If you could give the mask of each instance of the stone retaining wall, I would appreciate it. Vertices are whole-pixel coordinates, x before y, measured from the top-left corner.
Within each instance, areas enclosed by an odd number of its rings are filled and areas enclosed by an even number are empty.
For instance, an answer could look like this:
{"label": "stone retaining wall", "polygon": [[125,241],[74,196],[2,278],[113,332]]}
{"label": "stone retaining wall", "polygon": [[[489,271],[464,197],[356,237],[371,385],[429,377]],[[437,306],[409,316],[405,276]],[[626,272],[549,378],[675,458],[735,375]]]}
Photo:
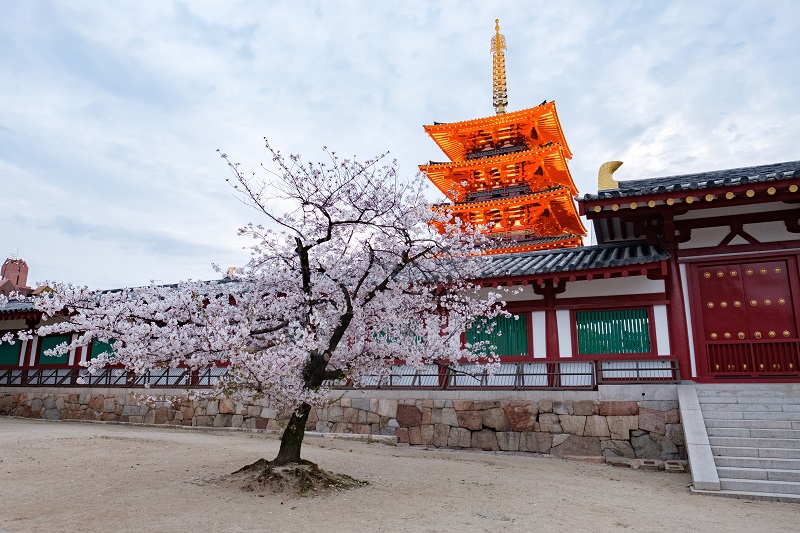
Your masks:
{"label": "stone retaining wall", "polygon": [[[596,456],[659,459],[684,459],[686,455],[675,386],[602,386],[598,392],[426,391],[349,391],[326,407],[312,410],[306,429],[319,432],[395,435],[399,443],[444,447],[543,453],[556,455]],[[291,413],[281,413],[261,403],[246,404],[232,399],[161,402],[151,405],[139,404],[130,392],[153,394],[153,390],[32,388],[0,388],[0,414],[32,418],[92,420],[209,427],[233,427],[257,429],[281,429]],[[158,390],[162,394],[186,398],[183,390]]]}

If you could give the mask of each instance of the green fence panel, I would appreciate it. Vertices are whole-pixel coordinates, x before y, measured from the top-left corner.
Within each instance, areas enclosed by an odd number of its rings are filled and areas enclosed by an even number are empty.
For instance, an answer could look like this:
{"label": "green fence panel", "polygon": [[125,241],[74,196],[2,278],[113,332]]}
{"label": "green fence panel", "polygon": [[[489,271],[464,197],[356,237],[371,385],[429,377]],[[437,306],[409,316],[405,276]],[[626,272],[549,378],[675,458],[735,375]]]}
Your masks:
{"label": "green fence panel", "polygon": [[634,353],[647,353],[651,351],[649,327],[649,319],[647,309],[635,309],[592,311],[580,311],[576,313],[576,324],[579,354],[611,354]]}
{"label": "green fence panel", "polygon": [[[466,341],[471,344],[483,341],[487,341],[496,347],[496,353],[500,356],[528,356],[527,315],[517,315],[510,317],[497,317],[490,319],[477,319],[466,333]],[[484,350],[485,355],[489,350]]]}

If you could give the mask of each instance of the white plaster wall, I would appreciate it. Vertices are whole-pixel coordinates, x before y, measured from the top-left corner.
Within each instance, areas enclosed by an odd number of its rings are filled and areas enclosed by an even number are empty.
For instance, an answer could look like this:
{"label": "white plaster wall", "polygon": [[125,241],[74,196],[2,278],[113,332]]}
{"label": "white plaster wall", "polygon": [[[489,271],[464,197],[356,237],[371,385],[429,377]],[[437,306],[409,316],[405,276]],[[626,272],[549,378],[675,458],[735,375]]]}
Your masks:
{"label": "white plaster wall", "polygon": [[[684,214],[675,216],[675,221],[684,220],[689,220],[723,216],[733,216],[745,214],[769,212],[796,209],[797,207],[793,205],[780,202],[772,202],[767,204],[761,203],[736,206],[731,206],[697,209]],[[717,199],[714,203],[720,203],[726,201]],[[704,198],[699,201],[705,203]],[[703,196],[705,193],[697,193]]]}
{"label": "white plaster wall", "polygon": [[697,368],[693,341],[694,333],[692,325],[692,320],[687,278],[687,270],[685,264],[680,264],[679,267],[681,279],[684,304],[684,311],[686,318],[686,324],[689,337],[689,350],[691,366],[691,377],[697,377]]}
{"label": "white plaster wall", "polygon": [[780,221],[762,223],[746,224],[743,225],[743,230],[761,242],[795,241],[800,240],[800,234],[788,232],[785,225],[782,221]]}
{"label": "white plaster wall", "polygon": [[679,249],[687,249],[718,246],[723,239],[730,233],[730,227],[714,227],[710,228],[699,228],[691,230],[691,239],[687,242],[679,243]]}
{"label": "white plaster wall", "polygon": [[589,281],[585,280],[567,283],[565,292],[557,296],[557,301],[561,298],[595,297],[606,296],[615,296],[629,294],[637,294],[664,293],[665,288],[663,280],[651,280],[641,274],[624,278],[596,279]]}
{"label": "white plaster wall", "polygon": [[39,335],[34,335],[30,341],[26,341],[26,345],[22,349],[26,349],[28,343],[32,344],[31,352],[28,365],[33,366],[35,363],[35,361],[38,350],[40,339]]}
{"label": "white plaster wall", "polygon": [[502,300],[507,302],[514,301],[522,301],[539,300],[543,299],[543,295],[536,295],[530,285],[524,286],[518,285],[511,287],[485,288],[481,289],[480,294],[484,296],[491,292],[500,292],[503,296]]}
{"label": "white plaster wall", "polygon": [[533,358],[546,358],[546,313],[542,311],[531,312],[531,322],[533,337]]}
{"label": "white plaster wall", "polygon": [[570,316],[570,310],[558,310],[556,313],[558,327],[559,345],[559,357],[566,358],[572,357],[572,342]]}
{"label": "white plaster wall", "polygon": [[666,305],[654,305],[653,310],[656,336],[657,350],[658,355],[663,356],[667,356],[671,354],[670,347],[668,322],[667,321],[667,316]]}

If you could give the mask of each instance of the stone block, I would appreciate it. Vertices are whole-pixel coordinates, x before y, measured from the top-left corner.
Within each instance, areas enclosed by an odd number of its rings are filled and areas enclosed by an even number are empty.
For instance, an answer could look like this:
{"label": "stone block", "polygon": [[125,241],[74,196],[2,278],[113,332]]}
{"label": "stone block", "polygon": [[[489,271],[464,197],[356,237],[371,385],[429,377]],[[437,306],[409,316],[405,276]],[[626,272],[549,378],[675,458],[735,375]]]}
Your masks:
{"label": "stone block", "polygon": [[570,435],[568,434],[562,433],[558,433],[560,434],[554,434],[553,436],[552,447],[554,447],[558,446],[564,442],[568,439]]}
{"label": "stone block", "polygon": [[559,420],[559,416],[553,413],[546,413],[544,414],[539,414],[538,420],[539,426],[539,431],[547,433],[561,433],[562,429]]}
{"label": "stone block", "polygon": [[437,447],[446,447],[448,442],[449,434],[450,430],[450,426],[446,424],[439,423],[434,425],[434,434],[433,445]]}
{"label": "stone block", "polygon": [[509,431],[509,424],[504,411],[502,408],[496,407],[498,408],[490,408],[481,411],[482,421],[482,426],[493,429],[497,431]]}
{"label": "stone block", "polygon": [[368,413],[367,411],[366,423],[371,424],[379,424],[380,422],[380,417],[377,412],[375,412],[369,411]]}
{"label": "stone block", "polygon": [[583,436],[586,422],[586,416],[564,415],[559,415],[559,421],[563,432],[572,435]]}
{"label": "stone block", "polygon": [[631,434],[630,441],[636,457],[638,458],[655,459],[659,459],[661,455],[661,448],[657,442],[646,432],[640,431],[633,431]]}
{"label": "stone block", "polygon": [[236,427],[238,428],[242,427],[244,420],[244,416],[240,414],[235,414],[231,416],[230,427]]}
{"label": "stone block", "polygon": [[630,432],[633,430],[637,430],[639,426],[639,421],[638,416],[606,416],[611,439],[618,440],[630,440]]}
{"label": "stone block", "polygon": [[[43,402],[44,408],[48,410],[52,409],[56,409],[56,402],[55,397],[51,395],[48,395],[43,398]],[[95,410],[99,410],[101,409],[97,409]]]}
{"label": "stone block", "polygon": [[484,400],[480,401],[474,401],[474,410],[481,410],[499,408],[502,403],[498,400]]}
{"label": "stone block", "polygon": [[343,414],[342,415],[342,421],[346,423],[353,424],[357,424],[359,419],[359,415],[360,411],[356,409],[349,407],[342,407]]}
{"label": "stone block", "polygon": [[680,413],[680,409],[672,409],[667,411],[665,415],[665,424],[678,424],[681,422]]}
{"label": "stone block", "polygon": [[472,432],[472,440],[471,447],[488,451],[498,451],[499,449],[495,431],[487,429]]}
{"label": "stone block", "polygon": [[602,454],[599,437],[592,437],[573,435],[569,435],[566,440],[551,449],[551,454],[558,457],[571,456],[601,456]]}
{"label": "stone block", "polygon": [[[601,440],[602,455],[605,457],[612,457],[635,458],[635,453],[630,443],[626,440],[609,440]],[[630,467],[630,464],[626,465]]]}
{"label": "stone block", "polygon": [[352,400],[349,398],[343,397],[339,399],[339,401],[340,405],[344,408],[352,407]]}
{"label": "stone block", "polygon": [[481,411],[457,411],[457,416],[458,426],[470,430],[479,430],[483,428]]}
{"label": "stone block", "polygon": [[88,403],[89,409],[96,411],[102,411],[105,399],[103,396],[97,395],[93,395]]}
{"label": "stone block", "polygon": [[667,439],[677,446],[681,446],[685,445],[685,438],[682,424],[667,424],[665,437]]}
{"label": "stone block", "polygon": [[433,408],[437,409],[441,409],[445,407],[446,407],[446,401],[442,399],[434,399],[433,402]]}
{"label": "stone block", "polygon": [[420,426],[421,435],[420,433],[421,444],[426,445],[432,445],[434,440],[434,425],[430,424]]}
{"label": "stone block", "polygon": [[567,415],[572,414],[572,401],[566,400],[568,401],[557,401],[553,402],[552,412],[559,415]]}
{"label": "stone block", "polygon": [[193,418],[195,414],[195,408],[190,406],[187,407],[183,409],[183,419],[185,420],[189,420]]}
{"label": "stone block", "polygon": [[422,445],[421,428],[417,426],[408,428],[409,444],[414,445]]}
{"label": "stone block", "polygon": [[466,400],[452,400],[453,408],[457,411],[470,411],[474,409],[474,401]]}
{"label": "stone block", "polygon": [[220,413],[219,412],[219,402],[216,400],[210,400],[207,405],[206,408],[206,414],[209,416],[215,416]]}
{"label": "stone block", "polygon": [[400,427],[395,430],[395,435],[397,438],[399,443],[409,443],[409,431],[407,427]]}
{"label": "stone block", "polygon": [[[257,417],[259,416],[262,409],[262,407],[257,405],[251,405],[247,407],[247,416],[250,417]],[[316,410],[312,410],[312,412],[316,413]]]}
{"label": "stone block", "polygon": [[638,418],[639,429],[660,435],[665,435],[665,412],[652,410],[645,408],[640,408]]}
{"label": "stone block", "polygon": [[381,417],[385,416],[391,418],[395,418],[397,413],[398,401],[394,399],[383,399],[379,399],[377,412]]}
{"label": "stone block", "polygon": [[162,407],[162,408],[153,409],[154,413],[154,418],[152,423],[157,424],[165,424],[168,420],[168,410]]}
{"label": "stone block", "polygon": [[308,418],[307,421],[308,422],[315,424],[319,419],[318,413],[318,409],[316,408],[312,408],[309,412]]}
{"label": "stone block", "polygon": [[[330,431],[330,427],[327,421],[318,421],[316,424],[315,430],[320,433],[329,433]],[[266,429],[266,424],[265,427]]]}
{"label": "stone block", "polygon": [[59,420],[60,418],[60,414],[58,410],[54,406],[53,408],[47,409],[44,411],[43,418],[50,420]]}
{"label": "stone block", "polygon": [[538,409],[539,413],[551,413],[553,409],[553,401],[549,399],[543,399],[538,402]]}
{"label": "stone block", "polygon": [[638,415],[639,411],[639,405],[634,401],[604,401],[599,403],[599,414],[603,416],[627,416]]}
{"label": "stone block", "polygon": [[351,398],[351,407],[365,411],[370,411],[370,399],[366,398]]}
{"label": "stone block", "polygon": [[451,427],[450,430],[448,440],[448,446],[453,447],[467,448],[471,447],[471,431],[467,429],[456,427]]}
{"label": "stone block", "polygon": [[415,405],[398,405],[397,408],[396,418],[400,426],[404,428],[415,426],[420,426],[422,423],[422,413]]}
{"label": "stone block", "polygon": [[219,403],[219,410],[220,414],[227,415],[231,415],[236,413],[236,402],[231,398],[220,398]]}
{"label": "stone block", "polygon": [[610,433],[606,417],[600,416],[587,416],[583,434],[587,436],[610,437]]}
{"label": "stone block", "polygon": [[327,410],[327,420],[333,422],[341,422],[343,417],[343,409],[339,404],[335,404],[329,406]]}
{"label": "stone block", "polygon": [[44,404],[43,400],[39,399],[33,399],[31,402],[30,407],[32,411],[39,411],[44,408]]}
{"label": "stone block", "polygon": [[503,405],[503,409],[511,431],[529,431],[533,430],[536,422],[536,416],[538,413],[538,405],[526,402],[508,402]]}
{"label": "stone block", "polygon": [[59,396],[55,401],[55,408],[59,410],[64,409],[66,403],[63,397]]}
{"label": "stone block", "polygon": [[583,400],[581,401],[575,401],[573,404],[573,414],[579,416],[591,416],[599,414],[599,402],[594,400]]}
{"label": "stone block", "polygon": [[496,437],[499,448],[503,451],[519,451],[520,441],[520,432],[508,431],[506,432],[496,432]]}
{"label": "stone block", "polygon": [[155,422],[155,409],[149,409],[147,413],[144,417],[144,423],[147,424],[154,424]]}
{"label": "stone block", "polygon": [[549,453],[553,443],[553,436],[551,433],[533,432],[524,432],[520,434],[519,451],[537,453]]}
{"label": "stone block", "polygon": [[214,418],[213,427],[231,427],[231,423],[233,415],[229,414],[224,414],[218,413]]}

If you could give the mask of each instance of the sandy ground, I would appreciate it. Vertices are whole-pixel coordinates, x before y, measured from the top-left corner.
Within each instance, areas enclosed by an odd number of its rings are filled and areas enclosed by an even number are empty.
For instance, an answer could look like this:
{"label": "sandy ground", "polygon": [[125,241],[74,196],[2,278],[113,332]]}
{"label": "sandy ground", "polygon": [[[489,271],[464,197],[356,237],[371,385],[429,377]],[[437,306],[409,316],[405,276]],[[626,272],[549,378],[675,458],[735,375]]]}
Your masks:
{"label": "sandy ground", "polygon": [[770,532],[799,530],[800,508],[797,504],[740,500],[693,495],[688,491],[689,475],[634,470],[541,457],[413,448],[313,438],[304,443],[305,457],[328,469],[369,481],[369,486],[314,498],[293,498],[247,493],[213,480],[263,456],[271,460],[278,448],[277,438],[262,434],[224,431],[210,431],[0,418],[0,532],[186,532],[297,531],[335,532],[382,531],[419,532],[526,531],[703,531]]}

